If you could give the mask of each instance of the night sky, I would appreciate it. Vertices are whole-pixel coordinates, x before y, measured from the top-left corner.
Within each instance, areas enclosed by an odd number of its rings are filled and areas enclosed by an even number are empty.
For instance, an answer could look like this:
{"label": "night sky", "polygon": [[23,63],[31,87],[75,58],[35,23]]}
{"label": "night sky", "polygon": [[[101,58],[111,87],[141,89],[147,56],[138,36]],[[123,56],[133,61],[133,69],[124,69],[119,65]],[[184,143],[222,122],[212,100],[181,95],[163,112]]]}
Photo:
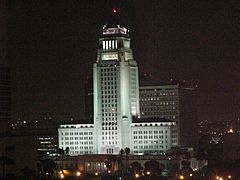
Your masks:
{"label": "night sky", "polygon": [[29,119],[39,118],[45,116],[51,116],[55,119],[62,120],[72,117],[83,118],[84,102],[84,82],[87,76],[91,76],[92,70],[92,65],[96,60],[97,46],[102,26],[111,19],[111,8],[116,7],[119,12],[120,22],[124,23],[130,30],[132,41],[132,47],[135,58],[139,64],[139,74],[147,73],[152,75],[153,80],[161,82],[168,81],[172,78],[190,81],[198,84],[199,97],[198,108],[199,120],[209,119],[215,121],[235,120],[239,116],[240,98],[240,44],[239,25],[240,19],[238,1],[206,0],[195,1],[183,0],[173,0],[169,1],[157,0],[94,0],[72,0],[58,1],[12,0],[7,2],[7,59],[12,71],[13,119],[19,117]]}

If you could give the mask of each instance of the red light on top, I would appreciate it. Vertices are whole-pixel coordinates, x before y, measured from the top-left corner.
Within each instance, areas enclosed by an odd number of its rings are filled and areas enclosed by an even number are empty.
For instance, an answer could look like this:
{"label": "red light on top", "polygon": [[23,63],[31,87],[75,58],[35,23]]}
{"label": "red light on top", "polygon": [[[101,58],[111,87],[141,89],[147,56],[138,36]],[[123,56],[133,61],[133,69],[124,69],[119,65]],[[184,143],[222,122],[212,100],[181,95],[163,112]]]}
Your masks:
{"label": "red light on top", "polygon": [[112,8],[112,12],[115,16],[117,14],[117,10],[114,8],[113,10]]}

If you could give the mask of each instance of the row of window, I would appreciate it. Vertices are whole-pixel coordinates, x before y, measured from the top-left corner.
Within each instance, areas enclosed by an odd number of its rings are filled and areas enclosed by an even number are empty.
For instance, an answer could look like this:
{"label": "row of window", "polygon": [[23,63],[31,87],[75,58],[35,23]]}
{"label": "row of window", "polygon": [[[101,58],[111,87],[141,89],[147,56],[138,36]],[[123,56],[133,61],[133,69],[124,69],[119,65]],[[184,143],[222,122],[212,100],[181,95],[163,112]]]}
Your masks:
{"label": "row of window", "polygon": [[[102,104],[104,105],[103,108],[106,104],[107,102],[107,105],[110,103],[115,103],[116,105],[117,101],[117,96],[115,95],[116,96],[112,95],[112,97],[108,98],[102,98]],[[107,107],[107,106],[106,106],[106,107]]]}
{"label": "row of window", "polygon": [[112,111],[114,112],[103,113],[102,115],[105,116],[117,116],[117,115],[116,111]]}
{"label": "row of window", "polygon": [[[93,152],[91,151],[72,151],[74,152],[70,152],[70,154],[93,154]],[[72,167],[72,166],[71,165],[71,167]]]}
{"label": "row of window", "polygon": [[102,136],[102,140],[115,140],[113,139],[117,140],[117,136],[113,137],[115,136],[109,136],[111,137],[106,136]]}
{"label": "row of window", "polygon": [[103,50],[106,50],[117,49],[118,45],[117,40],[105,40],[107,41],[103,41],[102,44]]}
{"label": "row of window", "polygon": [[116,140],[115,142],[113,141],[102,141],[102,145],[117,145],[118,144]]}
{"label": "row of window", "polygon": [[[117,100],[116,97],[117,99],[117,95],[106,95],[102,95],[102,99],[105,99],[114,98],[116,103]],[[113,92],[111,93],[113,94]],[[104,93],[103,92],[103,94],[104,94]],[[110,94],[110,93],[109,92],[109,94]]]}
{"label": "row of window", "polygon": [[[158,103],[160,105],[164,105],[173,104],[173,105],[179,100],[176,98],[140,98],[141,103],[142,102],[146,102],[148,105],[151,101],[152,104],[154,104]],[[141,94],[140,97],[142,97]],[[165,102],[168,101],[170,102]],[[156,101],[158,102],[155,102]]]}
{"label": "row of window", "polygon": [[61,133],[62,137],[64,135],[71,135],[69,136],[76,135],[93,135],[93,132],[64,132],[66,133]]}
{"label": "row of window", "polygon": [[[102,89],[104,89],[104,86],[108,86],[111,85],[112,86],[117,84],[117,82],[115,81],[110,81],[102,83]],[[105,87],[105,89],[106,89],[106,88]]]}
{"label": "row of window", "polygon": [[[65,140],[89,140],[87,139],[91,140],[94,138],[92,137],[72,137],[68,138],[70,137],[65,137]],[[62,139],[63,141],[63,136]]]}
{"label": "row of window", "polygon": [[112,66],[116,67],[116,64],[105,63],[101,63],[100,66],[101,67],[107,67],[108,70],[109,68],[110,67],[114,67]]}
{"label": "row of window", "polygon": [[164,135],[161,135],[157,136],[133,136],[133,139],[153,139],[153,138],[154,137],[154,139],[162,139],[165,137],[165,138],[169,138],[168,137],[167,135],[163,136]]}
{"label": "row of window", "polygon": [[[83,145],[88,145],[88,144],[92,145],[94,143],[91,141],[87,142],[89,141],[81,142],[76,142],[78,141],[74,142],[65,142],[65,145],[75,145],[73,144],[78,145],[78,144]],[[64,145],[64,143],[61,144]]]}
{"label": "row of window", "polygon": [[[134,139],[133,144],[163,144],[164,142],[164,140],[141,140],[137,141],[135,140]],[[165,143],[168,143],[168,140],[165,140]]]}
{"label": "row of window", "polygon": [[168,149],[168,148],[167,144],[166,146],[160,145],[148,145],[150,146],[146,145],[142,146],[141,145],[139,146],[133,146],[134,149],[165,149],[163,148]]}
{"label": "row of window", "polygon": [[119,128],[115,127],[102,127],[102,130],[117,130]]}
{"label": "row of window", "polygon": [[113,154],[114,150],[110,148],[106,149],[107,154]]}
{"label": "row of window", "polygon": [[167,93],[159,92],[161,93],[157,92],[151,93],[147,93],[143,90],[140,90],[140,95],[141,93],[142,97],[146,96],[145,97],[160,96],[158,95],[162,96],[166,96],[171,95],[173,96],[178,94],[174,92],[165,92]]}
{"label": "row of window", "polygon": [[106,134],[104,135],[110,134],[108,135],[113,134],[117,134],[117,131],[102,131],[102,135],[103,135]]}
{"label": "row of window", "polygon": [[114,67],[112,68],[101,68],[101,72],[113,72],[114,71],[115,73],[116,68]]}
{"label": "row of window", "polygon": [[151,131],[133,131],[133,134],[161,134],[165,132],[165,133],[169,133],[168,132],[167,130],[163,131],[165,130],[158,130],[160,131],[156,130],[155,131],[149,130]]}
{"label": "row of window", "polygon": [[[103,79],[103,76],[101,79],[102,83],[107,81],[111,81],[115,80],[116,82],[116,77],[114,73],[112,76],[108,76],[107,78],[106,75]],[[110,75],[111,75],[111,74],[110,73]]]}
{"label": "row of window", "polygon": [[177,110],[176,107],[161,107],[157,106],[159,107],[154,106],[156,107],[151,107],[145,108],[147,107],[143,107],[139,110],[144,111],[151,111],[151,112],[155,111],[156,112],[157,110],[158,114],[164,114],[164,111],[166,115],[170,110],[171,114],[174,112],[178,112],[173,110]]}
{"label": "row of window", "polygon": [[[174,115],[173,117],[170,116],[174,113],[172,111],[168,111],[164,112],[154,111],[155,112],[148,110],[147,112],[145,109],[145,112],[141,112],[142,115],[151,115],[149,116],[154,115],[158,115],[159,116],[160,115],[162,117],[166,117],[167,119],[167,117],[175,119],[176,118],[178,117]],[[142,111],[144,110],[139,110]]]}

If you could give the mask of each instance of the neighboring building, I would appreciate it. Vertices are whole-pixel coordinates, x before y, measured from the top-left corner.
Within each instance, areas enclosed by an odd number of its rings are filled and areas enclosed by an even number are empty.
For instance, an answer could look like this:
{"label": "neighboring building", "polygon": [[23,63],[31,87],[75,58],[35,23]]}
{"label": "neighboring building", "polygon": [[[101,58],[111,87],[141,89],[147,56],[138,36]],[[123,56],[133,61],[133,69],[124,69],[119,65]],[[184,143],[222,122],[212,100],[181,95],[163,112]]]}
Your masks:
{"label": "neighboring building", "polygon": [[11,115],[11,96],[10,77],[10,71],[8,67],[1,65],[0,66],[0,135],[3,134],[5,134],[10,131]]}
{"label": "neighboring building", "polygon": [[13,177],[8,179],[13,179],[14,176],[16,180],[18,178],[15,176],[21,176],[22,174],[22,170],[27,167],[33,170],[33,171],[37,171],[38,156],[36,139],[34,137],[28,136],[22,136],[10,135],[6,137],[0,137],[0,142],[1,146],[0,151],[0,179],[4,179],[8,177]]}
{"label": "neighboring building", "polygon": [[225,161],[232,162],[236,162],[240,160],[240,133],[228,133],[223,136],[223,158]]}
{"label": "neighboring building", "polygon": [[134,60],[130,44],[129,32],[126,28],[119,25],[107,26],[103,26],[103,35],[99,40],[99,47],[97,56],[97,60],[93,67],[93,74],[94,124],[69,124],[61,125],[59,129],[59,148],[65,149],[69,147],[70,155],[89,154],[119,154],[120,150],[128,146],[133,154],[163,154],[174,145],[171,144],[176,141],[175,122],[171,120],[161,118],[147,119],[140,119],[139,100],[138,67],[136,61]]}
{"label": "neighboring building", "polygon": [[84,107],[85,117],[88,123],[93,123],[93,78],[91,77],[87,77],[85,81],[85,97],[84,95],[85,99],[84,98],[85,104],[84,102],[85,106]]}
{"label": "neighboring building", "polygon": [[37,144],[37,150],[40,156],[41,157],[45,157],[55,155],[58,150],[58,134],[57,127],[59,126],[59,122],[57,126],[54,122],[54,121],[43,122],[39,121],[38,123],[34,122],[27,121],[23,120],[24,123],[20,125],[18,122],[18,126],[13,126],[12,135],[17,136],[26,136],[34,138]]}
{"label": "neighboring building", "polygon": [[168,85],[146,86],[140,86],[139,90],[140,102],[140,106],[141,118],[165,118],[176,122],[177,124],[175,131],[175,138],[173,141],[173,146],[188,147],[197,147],[197,138],[198,134],[197,130],[197,122],[196,99],[196,87],[186,87],[176,84],[178,85]]}

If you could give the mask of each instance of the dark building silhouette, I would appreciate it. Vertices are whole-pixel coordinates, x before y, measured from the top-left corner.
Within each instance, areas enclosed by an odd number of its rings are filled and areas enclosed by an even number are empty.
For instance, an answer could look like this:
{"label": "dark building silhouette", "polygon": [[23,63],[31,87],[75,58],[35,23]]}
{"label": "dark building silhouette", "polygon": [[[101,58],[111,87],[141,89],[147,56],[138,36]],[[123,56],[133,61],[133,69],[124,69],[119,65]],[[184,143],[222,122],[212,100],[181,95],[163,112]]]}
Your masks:
{"label": "dark building silhouette", "polygon": [[0,65],[0,132],[1,134],[5,134],[10,130],[11,114],[11,96],[10,77],[10,71],[7,67]]}
{"label": "dark building silhouette", "polygon": [[84,98],[85,104],[84,111],[85,109],[85,118],[88,123],[93,123],[93,78],[91,77],[87,77],[85,81],[85,94]]}

